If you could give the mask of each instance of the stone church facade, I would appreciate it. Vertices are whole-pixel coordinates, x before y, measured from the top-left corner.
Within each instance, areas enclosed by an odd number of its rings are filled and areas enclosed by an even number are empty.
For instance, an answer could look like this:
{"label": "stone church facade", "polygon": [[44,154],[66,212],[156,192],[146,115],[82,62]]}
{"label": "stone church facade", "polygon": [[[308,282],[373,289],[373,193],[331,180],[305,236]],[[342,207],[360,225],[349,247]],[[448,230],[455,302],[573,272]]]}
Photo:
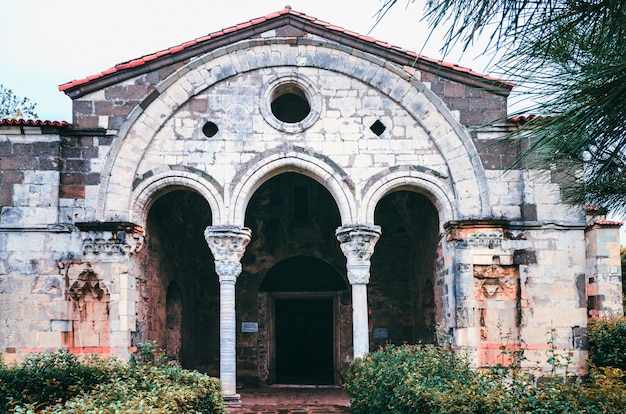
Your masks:
{"label": "stone church facade", "polygon": [[[0,350],[5,360],[17,360],[30,352],[64,348],[77,353],[96,352],[124,357],[141,342],[155,339],[173,361],[221,377],[226,398],[237,398],[236,387],[271,384],[340,384],[350,361],[387,343],[431,342],[442,333],[477,366],[506,363],[499,351],[502,343],[524,343],[530,360],[544,365],[549,330],[554,329],[558,346],[572,350],[576,368],[584,370],[586,319],[622,312],[618,229],[621,224],[596,217],[588,220],[582,207],[566,206],[559,197],[559,178],[548,171],[509,169],[527,143],[497,141],[521,121],[506,119],[507,96],[514,85],[359,35],[295,11],[286,9],[59,86],[73,101],[73,122],[0,120]],[[488,128],[476,128],[500,117],[504,121]]]}

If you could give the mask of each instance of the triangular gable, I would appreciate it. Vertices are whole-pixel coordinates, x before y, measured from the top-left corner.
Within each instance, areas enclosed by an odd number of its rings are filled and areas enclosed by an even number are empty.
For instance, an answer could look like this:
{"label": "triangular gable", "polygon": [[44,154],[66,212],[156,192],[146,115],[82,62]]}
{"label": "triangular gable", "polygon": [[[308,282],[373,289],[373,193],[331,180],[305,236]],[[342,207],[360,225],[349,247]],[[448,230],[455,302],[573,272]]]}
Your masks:
{"label": "triangular gable", "polygon": [[320,20],[314,17],[287,8],[280,11],[206,35],[170,48],[129,61],[118,64],[111,68],[100,73],[60,85],[59,89],[72,98],[76,98],[130,78],[201,55],[245,39],[259,38],[261,34],[270,30],[283,29],[278,31],[283,37],[298,37],[310,34],[325,38],[366,53],[369,53],[401,66],[409,66],[421,71],[433,73],[445,78],[480,88],[486,88],[498,94],[508,95],[514,84],[491,77],[451,63],[433,59],[370,37],[356,33]]}

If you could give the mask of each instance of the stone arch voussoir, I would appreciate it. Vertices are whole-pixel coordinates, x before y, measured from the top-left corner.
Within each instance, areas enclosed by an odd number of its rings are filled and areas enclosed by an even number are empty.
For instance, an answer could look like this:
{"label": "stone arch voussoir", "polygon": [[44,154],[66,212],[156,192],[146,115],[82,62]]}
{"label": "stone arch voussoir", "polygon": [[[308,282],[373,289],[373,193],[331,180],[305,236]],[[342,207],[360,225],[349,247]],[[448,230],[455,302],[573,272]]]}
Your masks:
{"label": "stone arch voussoir", "polygon": [[[190,98],[224,79],[257,69],[282,66],[299,67],[304,58],[308,67],[334,71],[357,79],[389,96],[405,108],[433,139],[447,163],[456,194],[464,194],[455,206],[462,217],[486,217],[491,215],[485,173],[472,140],[466,130],[454,117],[440,98],[418,80],[403,70],[376,56],[362,53],[352,54],[349,49],[339,49],[337,44],[319,39],[298,39],[297,50],[283,38],[248,40],[228,46],[229,53],[224,53],[225,48],[220,48],[192,61],[158,84],[155,91],[136,107],[119,131],[119,140],[111,147],[111,154],[105,163],[102,174],[103,180],[98,201],[97,216],[101,218],[124,217],[131,213],[123,208],[130,205],[130,193],[126,183],[134,181],[138,165],[154,137],[167,120]],[[342,220],[348,220],[355,212],[346,201],[342,206]],[[333,195],[341,199],[338,185]],[[311,53],[310,47],[318,49],[317,53]],[[242,221],[240,210],[235,217]],[[259,56],[282,57],[278,58],[259,58]],[[323,171],[317,171],[323,176]]]}
{"label": "stone arch voussoir", "polygon": [[224,210],[224,205],[220,190],[207,179],[192,172],[184,171],[172,171],[171,170],[156,173],[140,182],[134,190],[131,196],[131,221],[132,221],[145,227],[148,212],[153,202],[161,195],[170,191],[185,189],[197,192],[208,202],[211,212],[213,225],[223,224]]}
{"label": "stone arch voussoir", "polygon": [[233,224],[243,225],[248,202],[256,190],[266,181],[282,173],[289,172],[295,172],[306,176],[318,182],[329,191],[336,203],[341,217],[342,224],[353,223],[356,218],[356,205],[353,191],[345,180],[341,180],[342,172],[337,170],[338,167],[325,162],[311,155],[293,151],[291,152],[271,155],[263,158],[254,164],[244,169],[245,173],[235,182],[231,192]]}
{"label": "stone arch voussoir", "polygon": [[374,224],[374,213],[377,205],[382,198],[391,192],[405,189],[421,193],[430,199],[439,213],[440,217],[440,227],[443,223],[456,219],[456,205],[451,186],[445,179],[434,176],[430,174],[406,168],[401,170],[391,171],[377,175],[371,178],[366,187],[364,192],[360,219],[362,223]]}

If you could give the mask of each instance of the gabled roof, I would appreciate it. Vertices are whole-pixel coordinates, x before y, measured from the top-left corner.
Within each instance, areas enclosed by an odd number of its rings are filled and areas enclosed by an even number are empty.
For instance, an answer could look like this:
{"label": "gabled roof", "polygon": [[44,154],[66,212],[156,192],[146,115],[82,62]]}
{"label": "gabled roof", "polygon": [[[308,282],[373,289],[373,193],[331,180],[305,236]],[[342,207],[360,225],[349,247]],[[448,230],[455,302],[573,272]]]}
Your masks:
{"label": "gabled roof", "polygon": [[154,53],[129,61],[118,64],[100,73],[60,85],[59,90],[74,98],[147,72],[155,70],[245,39],[257,37],[263,32],[288,25],[337,42],[361,51],[373,54],[402,66],[412,66],[419,70],[430,72],[446,78],[479,87],[489,87],[507,95],[514,84],[453,64],[430,58],[388,43],[336,26],[299,12],[286,8],[280,11],[236,25]]}

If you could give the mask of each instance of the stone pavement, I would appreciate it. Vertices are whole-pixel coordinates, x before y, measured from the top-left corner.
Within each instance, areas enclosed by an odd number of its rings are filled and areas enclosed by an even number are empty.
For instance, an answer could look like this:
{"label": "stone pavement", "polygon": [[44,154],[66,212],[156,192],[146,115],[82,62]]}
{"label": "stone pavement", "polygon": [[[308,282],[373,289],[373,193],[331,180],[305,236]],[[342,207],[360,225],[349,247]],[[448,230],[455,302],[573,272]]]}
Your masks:
{"label": "stone pavement", "polygon": [[245,389],[239,390],[242,402],[241,407],[229,407],[229,414],[318,414],[351,413],[349,398],[341,388],[285,388],[267,387],[265,388]]}

